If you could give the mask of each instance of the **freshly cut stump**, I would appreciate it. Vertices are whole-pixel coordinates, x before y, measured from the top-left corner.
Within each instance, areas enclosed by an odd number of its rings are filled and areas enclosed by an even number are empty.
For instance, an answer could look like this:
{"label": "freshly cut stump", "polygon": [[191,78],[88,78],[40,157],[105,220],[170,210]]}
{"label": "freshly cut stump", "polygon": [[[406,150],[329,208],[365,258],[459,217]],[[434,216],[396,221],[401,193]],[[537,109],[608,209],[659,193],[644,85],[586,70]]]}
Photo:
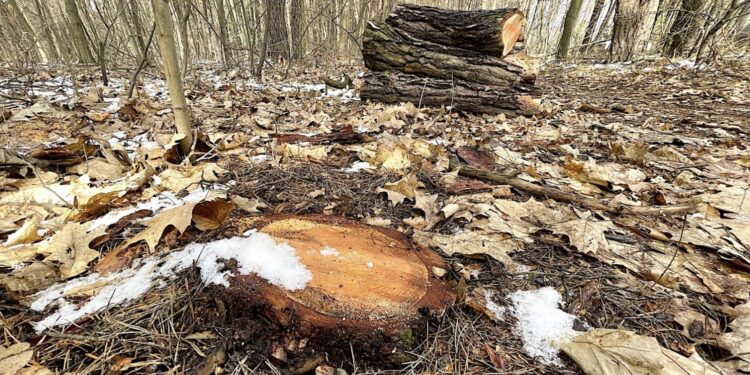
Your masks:
{"label": "freshly cut stump", "polygon": [[[407,358],[404,354],[415,347],[430,318],[441,313],[455,298],[453,291],[445,282],[433,274],[433,267],[446,268],[442,258],[433,251],[419,247],[398,231],[368,226],[347,219],[325,216],[273,216],[261,219],[247,226],[268,234],[279,242],[289,244],[313,276],[305,289],[291,292],[272,285],[253,275],[233,277],[230,288],[220,291],[221,298],[233,327],[245,329],[245,323],[261,315],[270,321],[270,325],[261,329],[269,341],[269,351],[283,347],[287,357],[309,360],[310,356],[324,352],[331,359],[345,360],[351,357],[352,348],[358,356],[373,358],[381,362],[398,362]],[[258,326],[247,336],[258,336]],[[298,345],[305,341],[304,348]]]}

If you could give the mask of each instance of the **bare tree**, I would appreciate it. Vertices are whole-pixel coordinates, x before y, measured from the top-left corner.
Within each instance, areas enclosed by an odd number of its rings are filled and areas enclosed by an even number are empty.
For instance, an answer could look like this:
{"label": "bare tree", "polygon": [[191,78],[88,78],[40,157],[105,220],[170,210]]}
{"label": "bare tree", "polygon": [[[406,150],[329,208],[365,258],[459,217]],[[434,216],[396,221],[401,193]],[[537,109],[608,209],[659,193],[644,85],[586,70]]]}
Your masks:
{"label": "bare tree", "polygon": [[615,19],[610,52],[609,61],[614,62],[629,61],[634,59],[641,55],[647,48],[649,39],[652,31],[659,3],[659,0],[617,0]]}
{"label": "bare tree", "polygon": [[296,60],[301,58],[303,53],[302,28],[302,17],[303,13],[302,4],[302,0],[290,0],[290,21],[291,47],[291,59]]}
{"label": "bare tree", "polygon": [[77,5],[75,0],[65,0],[65,6],[66,12],[69,22],[70,33],[81,63],[92,63],[95,61],[87,39],[83,23],[79,14]]}
{"label": "bare tree", "polygon": [[267,38],[268,57],[274,60],[278,60],[282,58],[289,59],[289,45],[287,29],[286,14],[286,0],[266,0],[266,18]]}
{"label": "bare tree", "polygon": [[170,11],[169,0],[151,0],[156,26],[156,35],[163,61],[164,72],[171,100],[176,126],[178,133],[183,136],[180,142],[182,152],[186,155],[189,153],[192,145],[192,136],[190,124],[190,120],[179,66],[173,25]]}
{"label": "bare tree", "polygon": [[562,58],[567,58],[571,42],[577,23],[581,9],[582,0],[572,0],[566,15],[563,32],[560,41],[558,52],[558,56]]}

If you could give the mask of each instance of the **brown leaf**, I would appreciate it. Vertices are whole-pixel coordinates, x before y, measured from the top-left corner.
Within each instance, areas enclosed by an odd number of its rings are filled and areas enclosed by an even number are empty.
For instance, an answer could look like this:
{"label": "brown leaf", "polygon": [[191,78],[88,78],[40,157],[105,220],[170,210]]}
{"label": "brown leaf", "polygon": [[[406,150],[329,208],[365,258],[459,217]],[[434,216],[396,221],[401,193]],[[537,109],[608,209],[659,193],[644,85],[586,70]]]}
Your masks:
{"label": "brown leaf", "polygon": [[500,370],[504,369],[506,366],[506,361],[505,357],[497,353],[490,345],[485,343],[484,348],[494,368]]}
{"label": "brown leaf", "polygon": [[12,345],[8,348],[0,346],[0,375],[16,375],[23,367],[27,365],[32,358],[34,350],[30,349],[30,343],[25,342]]}

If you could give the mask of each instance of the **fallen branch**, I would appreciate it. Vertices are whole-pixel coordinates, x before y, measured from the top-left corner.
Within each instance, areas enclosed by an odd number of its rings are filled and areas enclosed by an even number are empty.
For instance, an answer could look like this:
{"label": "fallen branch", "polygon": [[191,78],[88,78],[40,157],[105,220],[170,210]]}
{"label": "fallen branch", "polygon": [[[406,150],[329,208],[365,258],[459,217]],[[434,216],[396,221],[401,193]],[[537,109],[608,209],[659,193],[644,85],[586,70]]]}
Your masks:
{"label": "fallen branch", "polygon": [[[634,206],[614,203],[602,200],[582,196],[575,193],[565,192],[555,188],[537,185],[518,178],[519,170],[508,174],[502,174],[459,165],[459,175],[511,186],[526,193],[547,199],[581,205],[592,210],[602,211],[614,214],[630,214],[646,216],[663,216],[679,215],[695,211],[699,202],[695,200],[685,203],[676,205],[654,206]],[[452,165],[457,165],[452,161]]]}

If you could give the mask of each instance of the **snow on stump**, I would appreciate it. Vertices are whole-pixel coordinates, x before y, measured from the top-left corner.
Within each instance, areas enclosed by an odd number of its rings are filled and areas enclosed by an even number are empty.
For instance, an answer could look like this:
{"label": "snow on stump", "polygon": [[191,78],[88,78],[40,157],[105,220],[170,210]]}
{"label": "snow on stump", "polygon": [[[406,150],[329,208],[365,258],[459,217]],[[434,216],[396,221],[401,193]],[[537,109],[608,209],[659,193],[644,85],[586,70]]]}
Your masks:
{"label": "snow on stump", "polygon": [[416,246],[403,234],[393,230],[368,226],[347,219],[325,216],[270,216],[248,224],[279,242],[293,247],[299,260],[313,275],[304,289],[291,291],[274,285],[253,274],[232,277],[230,287],[210,289],[216,294],[217,309],[224,324],[235,332],[235,340],[282,361],[296,362],[303,368],[319,361],[323,352],[329,361],[346,360],[351,357],[352,348],[358,357],[370,358],[380,363],[399,363],[408,359],[407,353],[419,344],[429,319],[441,313],[456,299],[452,289],[432,272],[434,268],[447,268],[441,257],[433,251]]}

